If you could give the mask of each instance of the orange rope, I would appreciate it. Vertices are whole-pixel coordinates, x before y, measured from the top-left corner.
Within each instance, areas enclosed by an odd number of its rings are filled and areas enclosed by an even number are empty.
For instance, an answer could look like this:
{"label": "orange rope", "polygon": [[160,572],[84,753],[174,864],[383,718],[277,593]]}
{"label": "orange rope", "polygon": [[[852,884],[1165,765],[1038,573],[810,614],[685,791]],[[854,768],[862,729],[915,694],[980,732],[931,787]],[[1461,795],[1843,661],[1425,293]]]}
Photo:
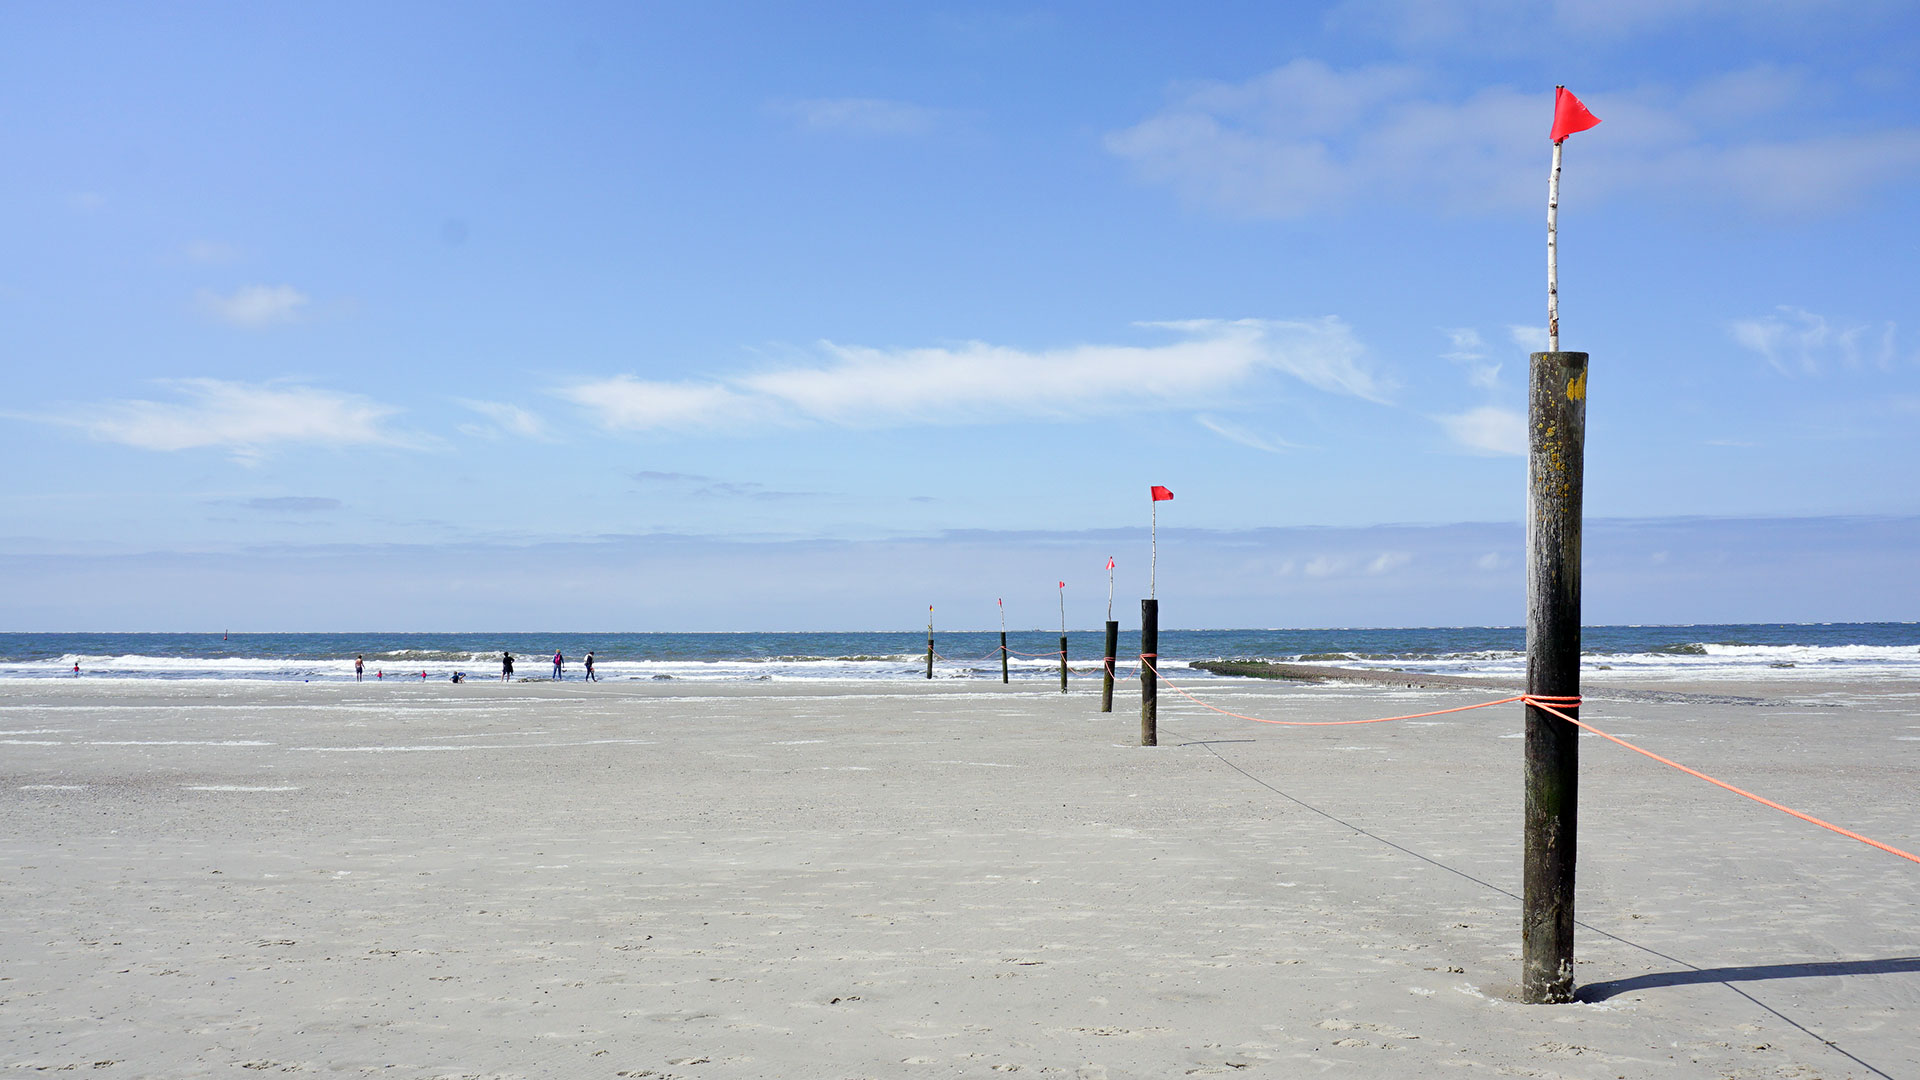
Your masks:
{"label": "orange rope", "polygon": [[[1472,710],[1521,701],[1521,697],[1516,696],[1488,702],[1403,716],[1359,720],[1311,722],[1270,720],[1231,712],[1203,701],[1169,680],[1143,655],[1141,660],[1158,678],[1178,693],[1203,707],[1222,714],[1250,721],[1280,726],[1343,726],[1378,723],[1425,717]],[[1579,699],[1571,699],[1571,704]]]}
{"label": "orange rope", "polygon": [[1752,793],[1661,756],[1608,733],[1599,730],[1535,698],[1527,698],[1529,703],[1580,728],[1654,760],[1739,795],[1820,827],[1910,861],[1920,864],[1920,857]]}
{"label": "orange rope", "polygon": [[1576,696],[1523,695],[1464,706],[1404,716],[1362,720],[1318,722],[1278,721],[1243,715],[1208,704],[1167,679],[1143,656],[1142,661],[1157,677],[1183,696],[1213,711],[1241,719],[1282,726],[1337,726],[1378,723],[1467,711],[1516,702],[1522,702],[1568,722],[1579,728],[1668,766],[1741,796],[1838,834],[1920,865],[1920,857],[1742,789],[1659,755],[1585,723],[1563,712],[1562,708],[1577,708],[1582,700]]}

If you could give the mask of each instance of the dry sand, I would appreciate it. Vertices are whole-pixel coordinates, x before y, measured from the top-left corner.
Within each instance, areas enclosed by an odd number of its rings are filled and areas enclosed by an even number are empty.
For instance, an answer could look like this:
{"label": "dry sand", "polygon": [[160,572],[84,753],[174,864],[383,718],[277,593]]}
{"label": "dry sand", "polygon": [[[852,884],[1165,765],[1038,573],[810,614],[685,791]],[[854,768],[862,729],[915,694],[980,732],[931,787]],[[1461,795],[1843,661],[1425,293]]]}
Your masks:
{"label": "dry sand", "polygon": [[[334,684],[75,682],[0,685],[0,1066],[151,1078],[282,1072],[501,1077],[1321,1076],[1920,1077],[1920,867],[1805,825],[1589,737],[1583,748],[1579,977],[1588,1003],[1543,1008],[1506,999],[1518,971],[1520,711],[1516,706],[1392,725],[1284,730],[1210,714],[1164,695],[1159,748],[1139,748],[1132,688],[1106,717],[1085,682],[1065,697],[1040,685]],[[1920,686],[1726,687],[1718,699],[1591,695],[1589,720],[1709,772],[1911,851],[1920,847]],[[1358,718],[1466,703],[1486,691],[1210,681],[1205,695],[1240,712],[1294,719]]]}

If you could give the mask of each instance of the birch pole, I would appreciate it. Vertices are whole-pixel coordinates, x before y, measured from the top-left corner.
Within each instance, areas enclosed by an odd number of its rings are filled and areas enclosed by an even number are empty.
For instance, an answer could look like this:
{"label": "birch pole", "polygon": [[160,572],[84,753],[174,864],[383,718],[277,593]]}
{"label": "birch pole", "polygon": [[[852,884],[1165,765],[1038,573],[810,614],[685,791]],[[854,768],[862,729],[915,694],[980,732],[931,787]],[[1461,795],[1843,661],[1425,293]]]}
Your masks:
{"label": "birch pole", "polygon": [[1559,353],[1557,250],[1557,215],[1564,140],[1553,142],[1547,216],[1547,252],[1548,338],[1549,352]]}
{"label": "birch pole", "polygon": [[1109,574],[1109,591],[1107,609],[1107,620],[1112,622],[1112,613],[1114,590],[1114,580],[1115,562],[1111,555],[1107,567]]}
{"label": "birch pole", "polygon": [[1157,599],[1157,499],[1151,502],[1152,512],[1150,534],[1150,594],[1149,599]]}

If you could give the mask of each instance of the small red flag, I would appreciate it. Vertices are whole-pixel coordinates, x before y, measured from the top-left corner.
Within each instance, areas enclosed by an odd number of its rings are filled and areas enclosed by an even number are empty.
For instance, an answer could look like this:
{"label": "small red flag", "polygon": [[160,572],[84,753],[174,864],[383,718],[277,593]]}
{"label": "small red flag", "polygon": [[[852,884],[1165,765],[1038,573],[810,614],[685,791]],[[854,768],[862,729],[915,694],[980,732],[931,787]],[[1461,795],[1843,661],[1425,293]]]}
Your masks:
{"label": "small red flag", "polygon": [[1554,118],[1549,140],[1558,144],[1572,134],[1589,129],[1601,122],[1580,102],[1578,98],[1564,87],[1556,87]]}
{"label": "small red flag", "polygon": [[1159,501],[1172,500],[1174,496],[1170,489],[1163,486],[1155,485],[1151,487],[1151,497],[1153,501]]}
{"label": "small red flag", "polygon": [[1060,588],[1064,589],[1066,583],[1060,580],[1059,585]]}
{"label": "small red flag", "polygon": [[1115,569],[1115,558],[1110,556],[1106,568],[1110,570]]}

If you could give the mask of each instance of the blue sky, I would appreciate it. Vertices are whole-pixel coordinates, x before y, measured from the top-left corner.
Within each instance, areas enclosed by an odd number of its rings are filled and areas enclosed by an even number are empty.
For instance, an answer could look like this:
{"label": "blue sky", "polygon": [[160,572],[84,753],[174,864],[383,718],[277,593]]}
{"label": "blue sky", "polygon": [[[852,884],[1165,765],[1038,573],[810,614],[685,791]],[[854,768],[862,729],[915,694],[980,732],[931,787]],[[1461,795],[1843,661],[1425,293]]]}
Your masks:
{"label": "blue sky", "polygon": [[1000,595],[1049,623],[1055,578],[1071,581],[1076,626],[1103,618],[1105,554],[1118,556],[1123,597],[1144,586],[1147,484],[1177,491],[1163,511],[1168,622],[1188,626],[1519,622],[1525,364],[1544,326],[1544,201],[1552,85],[1567,83],[1604,122],[1568,141],[1562,215],[1562,345],[1592,353],[1588,453],[1588,618],[1609,621],[1915,619],[1920,340],[1913,252],[1920,249],[1920,11],[1891,1],[1353,0],[1320,5],[1208,4],[10,5],[0,10],[0,216],[10,257],[0,271],[2,585],[9,629],[745,629],[909,626],[934,599],[984,628]]}

